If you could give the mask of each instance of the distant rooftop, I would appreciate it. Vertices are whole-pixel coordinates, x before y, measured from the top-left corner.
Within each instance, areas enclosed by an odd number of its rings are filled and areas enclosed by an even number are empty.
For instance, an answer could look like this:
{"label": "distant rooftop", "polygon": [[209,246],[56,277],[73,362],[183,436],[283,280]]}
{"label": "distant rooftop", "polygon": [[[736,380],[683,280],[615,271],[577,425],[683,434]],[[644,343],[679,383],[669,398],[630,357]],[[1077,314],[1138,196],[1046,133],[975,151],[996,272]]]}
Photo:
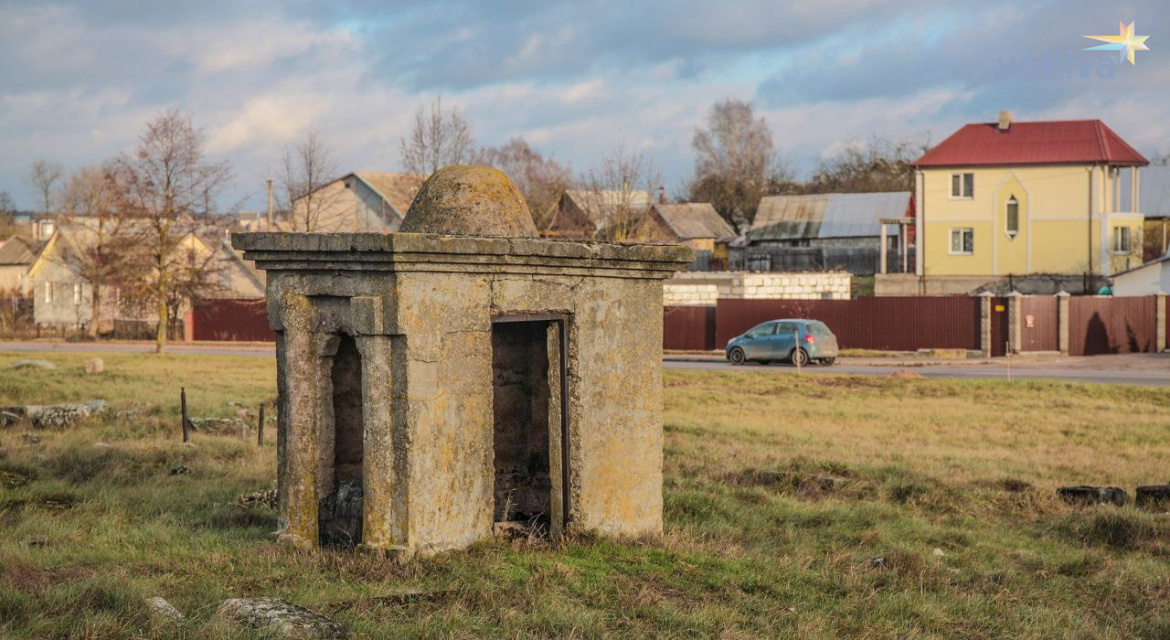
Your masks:
{"label": "distant rooftop", "polygon": [[771,196],[762,199],[754,221],[746,236],[750,240],[790,240],[880,236],[881,218],[900,218],[909,215],[911,192],[881,192],[877,193],[838,193],[809,195]]}

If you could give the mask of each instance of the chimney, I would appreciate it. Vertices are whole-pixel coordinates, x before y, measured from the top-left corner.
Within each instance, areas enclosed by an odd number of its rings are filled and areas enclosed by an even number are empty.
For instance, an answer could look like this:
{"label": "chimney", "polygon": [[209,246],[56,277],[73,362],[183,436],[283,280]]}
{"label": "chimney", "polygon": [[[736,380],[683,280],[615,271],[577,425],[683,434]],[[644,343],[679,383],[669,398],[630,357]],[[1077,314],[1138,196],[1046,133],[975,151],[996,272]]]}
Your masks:
{"label": "chimney", "polygon": [[666,204],[668,201],[664,186],[659,186],[658,191],[658,203],[662,204]]}
{"label": "chimney", "polygon": [[999,112],[998,125],[998,131],[1010,131],[1012,120],[1012,112],[1009,110],[1002,110]]}

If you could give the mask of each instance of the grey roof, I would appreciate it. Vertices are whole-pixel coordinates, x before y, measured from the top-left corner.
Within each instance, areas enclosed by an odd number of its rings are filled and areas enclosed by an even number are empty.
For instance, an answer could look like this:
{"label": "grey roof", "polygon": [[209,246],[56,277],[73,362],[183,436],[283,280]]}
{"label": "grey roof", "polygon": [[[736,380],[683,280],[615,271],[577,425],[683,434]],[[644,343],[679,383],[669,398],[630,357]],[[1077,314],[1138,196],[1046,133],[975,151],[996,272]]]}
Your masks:
{"label": "grey roof", "polygon": [[[1170,218],[1170,166],[1151,166],[1139,169],[1139,211],[1149,218]],[[1130,211],[1130,184],[1127,172],[1123,172],[1120,182],[1121,199],[1120,211]]]}
{"label": "grey roof", "polygon": [[33,262],[43,246],[44,242],[36,242],[16,235],[0,245],[0,265],[8,266],[21,265],[29,265]]}
{"label": "grey roof", "polygon": [[911,196],[910,192],[843,194],[839,193],[789,196],[769,196],[762,199],[754,221],[746,236],[751,240],[790,240],[880,236],[881,218],[900,218],[906,216]]}
{"label": "grey roof", "polygon": [[653,208],[677,236],[681,240],[704,238],[712,238],[719,240],[732,238],[736,236],[734,229],[725,221],[709,203],[684,203],[682,204],[653,204]]}

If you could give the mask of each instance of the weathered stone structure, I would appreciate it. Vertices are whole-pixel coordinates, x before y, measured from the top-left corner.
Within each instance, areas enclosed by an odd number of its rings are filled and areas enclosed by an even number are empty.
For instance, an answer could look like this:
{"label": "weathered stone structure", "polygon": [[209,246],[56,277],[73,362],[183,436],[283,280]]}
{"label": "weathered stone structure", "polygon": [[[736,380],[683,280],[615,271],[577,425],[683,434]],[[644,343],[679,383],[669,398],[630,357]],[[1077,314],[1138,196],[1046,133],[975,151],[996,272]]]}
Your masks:
{"label": "weathered stone structure", "polygon": [[301,546],[357,544],[411,555],[464,547],[491,533],[495,524],[505,522],[558,535],[568,529],[623,536],[658,534],[662,528],[662,280],[692,261],[692,250],[678,246],[588,244],[538,239],[521,195],[503,173],[483,167],[449,167],[436,173],[423,187],[397,234],[238,234],[232,243],[267,272],[268,317],[277,336],[279,403],[278,450],[278,499],[281,538]]}

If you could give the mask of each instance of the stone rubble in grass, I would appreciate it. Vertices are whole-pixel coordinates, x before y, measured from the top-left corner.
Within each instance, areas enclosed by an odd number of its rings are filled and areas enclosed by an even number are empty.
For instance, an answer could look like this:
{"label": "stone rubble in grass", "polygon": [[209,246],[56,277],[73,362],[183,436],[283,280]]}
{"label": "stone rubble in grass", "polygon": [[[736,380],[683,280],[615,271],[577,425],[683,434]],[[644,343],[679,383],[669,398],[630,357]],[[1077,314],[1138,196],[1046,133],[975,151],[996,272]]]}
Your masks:
{"label": "stone rubble in grass", "polygon": [[152,616],[158,620],[163,621],[177,622],[185,620],[185,615],[165,599],[156,596],[146,600],[146,603],[151,612]]}
{"label": "stone rubble in grass", "polygon": [[1123,489],[1116,487],[1103,487],[1083,485],[1058,488],[1057,493],[1066,503],[1079,506],[1089,506],[1105,504],[1111,504],[1115,506],[1123,506],[1129,502],[1129,496]]}
{"label": "stone rubble in grass", "polygon": [[52,370],[57,368],[52,362],[41,359],[20,359],[8,366],[8,369],[12,370],[16,370],[28,368],[36,368]]}
{"label": "stone rubble in grass", "polygon": [[1140,508],[1155,508],[1170,509],[1170,484],[1163,485],[1150,485],[1137,487],[1135,505]]}
{"label": "stone rubble in grass", "polygon": [[67,403],[52,405],[27,405],[6,407],[0,408],[0,425],[10,425],[22,419],[28,419],[34,428],[41,429],[62,428],[103,412],[107,406],[103,399],[81,403]]}
{"label": "stone rubble in grass", "polygon": [[282,637],[300,640],[340,640],[350,638],[352,633],[347,626],[306,608],[289,603],[283,599],[262,597],[260,598],[237,598],[224,601],[217,610],[214,618],[222,623],[240,625],[255,629],[261,629],[273,632]]}
{"label": "stone rubble in grass", "polygon": [[85,365],[85,372],[88,374],[96,374],[104,372],[104,362],[99,356],[88,359]]}

